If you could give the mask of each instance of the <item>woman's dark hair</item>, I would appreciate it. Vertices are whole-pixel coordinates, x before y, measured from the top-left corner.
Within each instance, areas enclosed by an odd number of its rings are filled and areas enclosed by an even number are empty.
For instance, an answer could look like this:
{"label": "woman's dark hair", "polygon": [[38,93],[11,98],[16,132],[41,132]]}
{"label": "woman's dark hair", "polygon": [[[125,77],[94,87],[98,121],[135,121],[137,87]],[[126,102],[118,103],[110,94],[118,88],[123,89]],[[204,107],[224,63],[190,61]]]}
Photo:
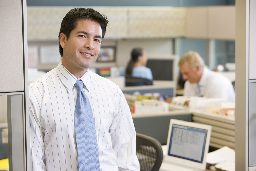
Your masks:
{"label": "woman's dark hair", "polygon": [[134,48],[131,53],[131,58],[127,66],[126,71],[126,75],[132,75],[132,71],[134,66],[134,63],[138,61],[138,57],[141,56],[143,56],[143,52],[142,54],[143,49],[141,48]]}
{"label": "woman's dark hair", "polygon": [[[93,21],[94,21],[100,24],[102,31],[102,38],[103,40],[106,30],[106,29],[108,22],[107,17],[101,14],[93,9],[89,8],[76,8],[72,9],[66,14],[61,23],[61,26],[58,38],[60,39],[60,34],[63,33],[67,36],[67,40],[68,39],[72,30],[76,28],[78,20],[81,19],[87,19]],[[60,41],[59,44],[59,51],[61,56],[63,56],[63,49],[60,44]]]}

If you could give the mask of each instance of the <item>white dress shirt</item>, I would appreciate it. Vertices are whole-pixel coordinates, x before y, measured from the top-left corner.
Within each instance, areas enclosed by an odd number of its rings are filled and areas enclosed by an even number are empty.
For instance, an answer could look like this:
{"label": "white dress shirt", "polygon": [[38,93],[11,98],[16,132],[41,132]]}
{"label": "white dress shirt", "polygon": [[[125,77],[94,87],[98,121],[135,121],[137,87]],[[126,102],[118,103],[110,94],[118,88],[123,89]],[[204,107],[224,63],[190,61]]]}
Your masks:
{"label": "white dress shirt", "polygon": [[[57,67],[44,75],[30,85],[29,89],[30,129],[31,163],[32,171],[39,171],[45,170],[52,171],[78,171],[78,159],[75,136],[74,123],[74,113],[77,93],[77,89],[74,86],[77,78],[66,70],[60,62]],[[136,134],[131,114],[125,98],[119,87],[110,81],[88,70],[81,79],[84,84],[84,91],[89,99],[95,121],[95,126],[98,145],[100,166],[102,171],[133,170],[139,170],[139,163],[136,154]]]}
{"label": "white dress shirt", "polygon": [[199,96],[201,96],[209,98],[221,98],[226,101],[236,102],[235,101],[235,94],[234,89],[230,80],[221,74],[216,72],[210,71],[210,70],[206,68],[205,67],[201,78],[198,84],[194,83],[192,84],[188,81],[185,82],[184,93],[185,96],[198,96],[198,85],[199,85],[201,94]]}

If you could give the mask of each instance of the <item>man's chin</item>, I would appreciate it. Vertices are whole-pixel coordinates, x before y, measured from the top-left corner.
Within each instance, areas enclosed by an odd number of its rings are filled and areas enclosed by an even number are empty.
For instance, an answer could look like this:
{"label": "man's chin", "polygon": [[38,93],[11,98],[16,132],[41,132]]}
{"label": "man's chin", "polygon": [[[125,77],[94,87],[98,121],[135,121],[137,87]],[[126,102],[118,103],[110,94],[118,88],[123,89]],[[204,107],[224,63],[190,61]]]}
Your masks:
{"label": "man's chin", "polygon": [[197,82],[193,81],[188,80],[190,84],[196,83]]}

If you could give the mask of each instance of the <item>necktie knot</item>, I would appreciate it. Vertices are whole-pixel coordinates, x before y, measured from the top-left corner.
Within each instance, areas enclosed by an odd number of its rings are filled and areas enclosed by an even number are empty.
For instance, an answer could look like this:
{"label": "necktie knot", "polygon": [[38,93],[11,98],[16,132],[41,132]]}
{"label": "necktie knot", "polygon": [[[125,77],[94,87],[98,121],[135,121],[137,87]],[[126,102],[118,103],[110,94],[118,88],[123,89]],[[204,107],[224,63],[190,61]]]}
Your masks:
{"label": "necktie knot", "polygon": [[82,80],[77,80],[74,86],[76,87],[78,92],[81,92],[83,89],[83,84]]}

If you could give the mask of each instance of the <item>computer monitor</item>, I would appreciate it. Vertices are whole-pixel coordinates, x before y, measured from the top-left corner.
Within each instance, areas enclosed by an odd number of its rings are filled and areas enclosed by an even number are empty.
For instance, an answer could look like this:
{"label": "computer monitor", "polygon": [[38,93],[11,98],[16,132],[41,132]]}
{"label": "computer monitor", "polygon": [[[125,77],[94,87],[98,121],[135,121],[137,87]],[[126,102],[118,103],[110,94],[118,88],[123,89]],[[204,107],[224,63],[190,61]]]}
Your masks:
{"label": "computer monitor", "polygon": [[208,152],[209,145],[211,132],[211,126],[190,122],[183,121],[172,119],[171,118],[170,123],[168,136],[167,143],[167,150],[168,148],[166,159],[168,162],[189,167],[197,169],[205,169],[206,165],[206,156]]}
{"label": "computer monitor", "polygon": [[146,66],[151,69],[153,77],[153,80],[157,80],[172,81],[174,80],[174,66],[173,68],[174,63],[174,59],[160,58],[155,58],[153,59],[149,58]]}

